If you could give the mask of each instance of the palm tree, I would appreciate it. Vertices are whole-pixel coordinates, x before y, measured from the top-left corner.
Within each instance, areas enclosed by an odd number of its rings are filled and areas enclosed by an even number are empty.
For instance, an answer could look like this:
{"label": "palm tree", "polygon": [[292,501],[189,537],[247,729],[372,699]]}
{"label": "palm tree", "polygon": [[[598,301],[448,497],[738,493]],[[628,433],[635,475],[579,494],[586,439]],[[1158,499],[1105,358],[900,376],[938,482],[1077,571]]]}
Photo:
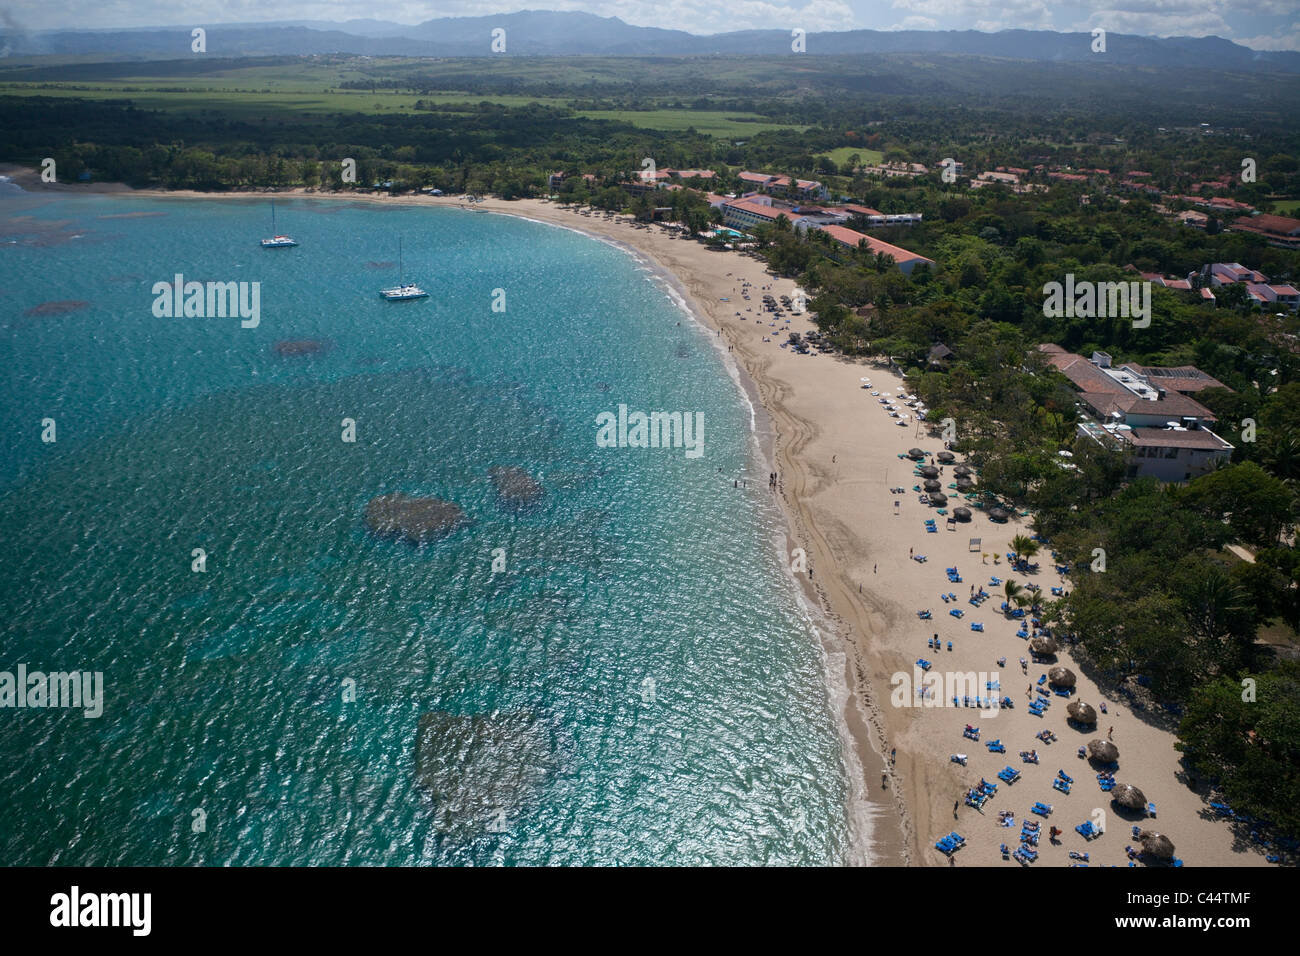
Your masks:
{"label": "palm tree", "polygon": [[1011,616],[1011,605],[1023,606],[1027,600],[1023,586],[1009,579],[1004,582],[1004,593],[1007,607],[1004,612],[1007,617]]}
{"label": "palm tree", "polygon": [[1284,480],[1293,480],[1300,477],[1300,438],[1293,434],[1285,433],[1271,444],[1266,451],[1265,462],[1276,475]]}
{"label": "palm tree", "polygon": [[1039,544],[1027,535],[1016,535],[1012,540],[1010,544],[1016,557],[1017,564],[1022,558],[1026,560],[1035,556],[1039,550]]}

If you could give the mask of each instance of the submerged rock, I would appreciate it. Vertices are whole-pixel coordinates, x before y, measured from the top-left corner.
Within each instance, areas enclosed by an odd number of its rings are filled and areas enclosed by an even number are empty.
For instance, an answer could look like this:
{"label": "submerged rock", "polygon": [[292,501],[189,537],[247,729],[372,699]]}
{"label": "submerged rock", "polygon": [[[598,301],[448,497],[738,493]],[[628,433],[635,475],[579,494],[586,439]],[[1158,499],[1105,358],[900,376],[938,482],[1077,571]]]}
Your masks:
{"label": "submerged rock", "polygon": [[90,302],[83,300],[59,300],[45,302],[27,309],[23,314],[30,317],[41,316],[61,315],[81,310],[89,306]]}
{"label": "submerged rock", "polygon": [[461,508],[455,504],[433,497],[422,497],[394,493],[373,498],[366,505],[364,519],[367,529],[376,536],[398,539],[419,545],[446,536],[467,520]]}
{"label": "submerged rock", "polygon": [[514,467],[497,466],[489,469],[489,475],[494,484],[500,504],[505,507],[516,508],[526,507],[536,503],[544,496],[544,489],[536,480],[523,469]]}
{"label": "submerged rock", "polygon": [[508,830],[521,811],[539,795],[558,767],[557,747],[550,727],[530,712],[495,713],[464,716],[432,711],[420,716],[416,748],[416,781],[434,802],[436,829],[464,837]]}
{"label": "submerged rock", "polygon": [[325,340],[305,339],[298,340],[281,340],[276,342],[273,347],[277,354],[283,357],[310,356],[323,354],[331,348],[331,343]]}

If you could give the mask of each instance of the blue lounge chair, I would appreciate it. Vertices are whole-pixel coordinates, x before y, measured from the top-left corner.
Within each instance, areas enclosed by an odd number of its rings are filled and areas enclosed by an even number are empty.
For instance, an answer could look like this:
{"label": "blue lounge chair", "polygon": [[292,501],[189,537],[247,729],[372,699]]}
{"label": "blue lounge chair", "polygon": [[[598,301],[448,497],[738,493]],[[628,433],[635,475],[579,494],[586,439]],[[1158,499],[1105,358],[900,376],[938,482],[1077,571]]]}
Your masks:
{"label": "blue lounge chair", "polygon": [[984,632],[984,627],[983,623],[971,622],[970,627],[971,631],[976,632]]}
{"label": "blue lounge chair", "polygon": [[1068,795],[1070,792],[1070,784],[1058,777],[1053,782],[1053,788]]}

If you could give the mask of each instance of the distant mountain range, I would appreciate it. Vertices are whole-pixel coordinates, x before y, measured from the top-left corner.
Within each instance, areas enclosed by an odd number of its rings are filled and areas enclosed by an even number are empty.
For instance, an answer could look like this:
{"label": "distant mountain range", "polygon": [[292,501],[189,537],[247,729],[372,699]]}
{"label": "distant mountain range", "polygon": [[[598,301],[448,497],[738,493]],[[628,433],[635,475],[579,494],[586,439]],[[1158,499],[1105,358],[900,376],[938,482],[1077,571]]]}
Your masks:
{"label": "distant mountain range", "polygon": [[[217,57],[345,53],[376,56],[470,57],[491,55],[492,30],[499,27],[506,31],[506,55],[535,56],[558,55],[653,56],[712,55],[792,55],[790,33],[779,30],[751,30],[701,36],[682,31],[634,26],[617,19],[578,12],[526,11],[512,14],[435,19],[413,26],[364,18],[344,22],[290,21],[253,24],[205,24],[207,53]],[[1109,33],[1105,54],[1092,53],[1090,34],[1016,30],[988,33],[973,31],[852,31],[807,34],[806,55],[933,53],[1065,62],[1108,62],[1149,68],[1199,68],[1219,71],[1300,73],[1300,52],[1261,52],[1215,37],[1154,38]],[[190,57],[190,26],[30,32],[0,25],[0,55],[16,58],[37,55],[101,56],[109,59]]]}

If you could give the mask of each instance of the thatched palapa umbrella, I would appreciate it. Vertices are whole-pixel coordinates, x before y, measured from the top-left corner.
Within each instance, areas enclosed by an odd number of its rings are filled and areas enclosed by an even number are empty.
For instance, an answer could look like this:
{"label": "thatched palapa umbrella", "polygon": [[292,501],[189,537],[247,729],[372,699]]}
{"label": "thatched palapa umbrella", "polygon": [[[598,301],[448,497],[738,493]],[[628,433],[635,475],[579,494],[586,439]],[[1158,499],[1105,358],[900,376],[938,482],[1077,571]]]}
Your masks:
{"label": "thatched palapa umbrella", "polygon": [[949,451],[940,451],[936,457],[938,461],[944,464],[949,464],[955,462],[955,455]]}
{"label": "thatched palapa umbrella", "polygon": [[936,479],[926,479],[923,483],[923,487],[926,492],[940,492],[943,487],[942,483]]}
{"label": "thatched palapa umbrella", "polygon": [[1089,726],[1095,726],[1097,721],[1097,715],[1096,711],[1092,706],[1080,701],[1074,701],[1068,705],[1066,709],[1069,717],[1073,720],[1081,724]]}
{"label": "thatched palapa umbrella", "polygon": [[965,507],[957,507],[952,512],[953,516],[959,521],[966,522],[971,520],[971,511]]}
{"label": "thatched palapa umbrella", "polygon": [[974,474],[974,470],[970,466],[964,465],[959,465],[954,468],[954,474],[959,477],[966,476],[970,476]]}
{"label": "thatched palapa umbrella", "polygon": [[913,447],[908,452],[908,456],[915,460],[922,460],[925,456],[924,451],[919,448]]}
{"label": "thatched palapa umbrella", "polygon": [[1057,642],[1053,638],[1045,636],[1039,636],[1030,640],[1029,645],[1030,650],[1035,654],[1048,655],[1056,654],[1058,648]]}
{"label": "thatched palapa umbrella", "polygon": [[1147,805],[1147,799],[1140,789],[1130,784],[1124,783],[1118,783],[1112,791],[1112,800],[1117,804],[1128,809],[1139,810],[1145,810]]}
{"label": "thatched palapa umbrella", "polygon": [[974,483],[968,476],[958,476],[955,483],[959,491],[968,491],[974,488]]}
{"label": "thatched palapa umbrella", "polygon": [[1174,844],[1166,835],[1153,831],[1143,830],[1138,835],[1138,840],[1142,843],[1144,851],[1159,859],[1166,860],[1173,858],[1175,850]]}
{"label": "thatched palapa umbrella", "polygon": [[1094,739],[1087,744],[1087,753],[1090,758],[1101,763],[1114,763],[1118,760],[1119,754],[1118,747],[1108,740]]}
{"label": "thatched palapa umbrella", "polygon": [[1062,666],[1058,666],[1050,669],[1048,673],[1048,679],[1050,684],[1067,688],[1074,687],[1077,681],[1075,673],[1068,668]]}
{"label": "thatched palapa umbrella", "polygon": [[934,494],[930,495],[930,504],[934,507],[946,507],[948,499],[945,494],[939,493]]}
{"label": "thatched palapa umbrella", "polygon": [[991,520],[998,522],[1006,522],[1010,517],[1010,513],[1000,507],[996,507],[989,510],[988,515]]}
{"label": "thatched palapa umbrella", "polygon": [[935,466],[927,465],[920,468],[921,475],[926,478],[934,479],[939,477],[939,469]]}

